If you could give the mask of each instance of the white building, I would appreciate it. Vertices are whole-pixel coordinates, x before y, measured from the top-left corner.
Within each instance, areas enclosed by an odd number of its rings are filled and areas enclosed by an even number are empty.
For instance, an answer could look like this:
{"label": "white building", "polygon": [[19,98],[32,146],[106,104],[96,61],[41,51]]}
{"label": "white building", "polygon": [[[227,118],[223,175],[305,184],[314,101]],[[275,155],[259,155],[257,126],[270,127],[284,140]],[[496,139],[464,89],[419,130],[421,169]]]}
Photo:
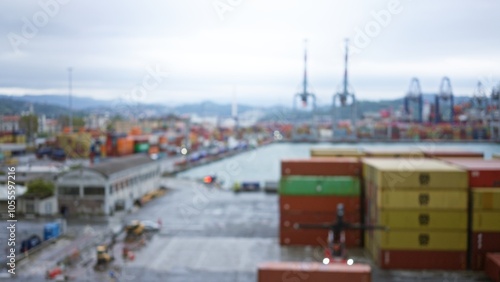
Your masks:
{"label": "white building", "polygon": [[152,160],[147,154],[142,154],[118,158],[99,163],[91,167],[83,167],[61,174],[58,178],[56,184],[56,192],[59,203],[59,208],[65,209],[69,215],[79,214],[112,215],[115,211],[124,209],[129,210],[133,207],[134,203],[140,203],[140,199],[146,194],[160,187],[160,182],[161,174],[159,162]]}
{"label": "white building", "polygon": [[0,131],[5,132],[13,131],[17,131],[19,130],[19,126],[20,116],[1,116],[0,119]]}
{"label": "white building", "polygon": [[59,210],[58,211],[57,199],[54,195],[45,197],[41,197],[29,195],[26,194],[18,198],[17,204],[16,208],[17,208],[19,212],[28,215],[50,216],[58,214]]}

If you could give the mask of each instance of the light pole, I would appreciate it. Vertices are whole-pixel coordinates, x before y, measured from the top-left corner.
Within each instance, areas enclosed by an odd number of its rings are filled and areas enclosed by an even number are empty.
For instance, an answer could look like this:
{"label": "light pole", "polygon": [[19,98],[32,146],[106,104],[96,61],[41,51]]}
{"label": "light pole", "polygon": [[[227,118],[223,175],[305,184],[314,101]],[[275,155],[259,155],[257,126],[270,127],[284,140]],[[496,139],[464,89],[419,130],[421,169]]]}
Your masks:
{"label": "light pole", "polygon": [[72,103],[72,69],[70,66],[68,69],[68,77],[69,85],[68,83],[69,97],[69,125],[70,133],[74,132],[73,131],[73,122]]}

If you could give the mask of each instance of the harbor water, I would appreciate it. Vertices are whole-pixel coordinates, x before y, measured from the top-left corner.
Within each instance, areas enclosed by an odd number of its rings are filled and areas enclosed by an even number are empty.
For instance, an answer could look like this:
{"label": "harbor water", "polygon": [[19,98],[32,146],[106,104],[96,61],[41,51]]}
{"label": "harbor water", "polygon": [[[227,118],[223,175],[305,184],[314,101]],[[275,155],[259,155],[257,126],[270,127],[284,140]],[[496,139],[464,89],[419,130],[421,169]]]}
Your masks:
{"label": "harbor water", "polygon": [[500,153],[500,144],[486,143],[435,143],[431,142],[403,143],[394,144],[390,143],[381,143],[371,142],[369,143],[358,143],[354,144],[348,143],[277,143],[269,145],[212,163],[187,170],[178,174],[179,178],[200,179],[207,175],[215,175],[219,181],[221,181],[224,188],[230,188],[236,182],[240,183],[245,181],[258,182],[262,184],[266,181],[278,181],[280,178],[280,159],[306,158],[310,158],[310,149],[319,147],[338,148],[357,148],[393,150],[403,149],[422,150],[461,150],[479,152],[483,152],[486,159],[490,159],[493,153]]}

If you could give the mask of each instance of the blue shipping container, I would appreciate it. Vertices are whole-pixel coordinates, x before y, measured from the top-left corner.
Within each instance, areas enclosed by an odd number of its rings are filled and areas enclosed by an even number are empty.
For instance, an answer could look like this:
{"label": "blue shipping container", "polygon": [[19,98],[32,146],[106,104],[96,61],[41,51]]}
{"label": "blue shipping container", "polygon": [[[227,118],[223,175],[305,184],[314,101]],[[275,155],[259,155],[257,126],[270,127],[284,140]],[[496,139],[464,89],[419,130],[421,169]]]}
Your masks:
{"label": "blue shipping container", "polygon": [[60,224],[58,223],[49,223],[44,226],[44,240],[48,240],[50,239],[59,237],[60,233]]}

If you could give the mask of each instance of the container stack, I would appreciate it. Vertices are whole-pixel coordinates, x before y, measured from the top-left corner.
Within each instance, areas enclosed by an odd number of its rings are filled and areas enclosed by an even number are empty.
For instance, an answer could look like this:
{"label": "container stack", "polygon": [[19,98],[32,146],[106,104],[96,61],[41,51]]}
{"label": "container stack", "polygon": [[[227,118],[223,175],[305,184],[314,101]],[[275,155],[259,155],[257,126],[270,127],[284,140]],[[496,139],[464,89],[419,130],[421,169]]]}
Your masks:
{"label": "container stack", "polygon": [[489,278],[494,282],[500,282],[500,253],[488,253],[486,257],[485,267],[485,271]]}
{"label": "container stack", "polygon": [[449,157],[454,158],[477,158],[481,159],[484,158],[484,153],[480,152],[467,151],[461,150],[454,150],[432,149],[424,149],[422,151],[425,156],[429,158],[445,158]]}
{"label": "container stack", "polygon": [[487,252],[500,252],[500,160],[468,159],[444,159],[448,162],[466,170],[469,175],[469,183],[471,199],[470,212],[470,267],[474,270],[480,270],[484,269],[485,257]]}
{"label": "container stack", "polygon": [[327,157],[350,157],[359,158],[364,156],[365,154],[364,152],[356,148],[313,148],[310,150],[310,154],[312,158]]}
{"label": "container stack", "polygon": [[[293,226],[297,223],[316,223],[335,222],[336,216],[337,204],[344,203],[345,219],[350,222],[355,223],[361,222],[360,203],[360,162],[355,158],[314,158],[316,159],[282,160],[281,165],[281,178],[279,191],[280,195],[280,245],[310,245],[325,246],[327,240],[328,230],[324,229],[298,229]],[[348,247],[360,246],[361,240],[361,231],[354,230],[346,233],[346,243]]]}
{"label": "container stack", "polygon": [[394,149],[372,148],[370,149],[365,149],[364,152],[366,157],[379,158],[398,158],[413,159],[417,159],[424,158],[424,154],[422,151],[415,149]]}
{"label": "container stack", "polygon": [[363,172],[365,181],[366,197],[366,209],[365,222],[369,224],[382,225],[390,229],[386,231],[365,231],[365,246],[375,261],[381,268],[390,269],[437,269],[456,270],[467,269],[467,210],[468,196],[467,189],[468,183],[466,171],[437,160],[427,159],[414,159],[366,158],[363,162]]}

